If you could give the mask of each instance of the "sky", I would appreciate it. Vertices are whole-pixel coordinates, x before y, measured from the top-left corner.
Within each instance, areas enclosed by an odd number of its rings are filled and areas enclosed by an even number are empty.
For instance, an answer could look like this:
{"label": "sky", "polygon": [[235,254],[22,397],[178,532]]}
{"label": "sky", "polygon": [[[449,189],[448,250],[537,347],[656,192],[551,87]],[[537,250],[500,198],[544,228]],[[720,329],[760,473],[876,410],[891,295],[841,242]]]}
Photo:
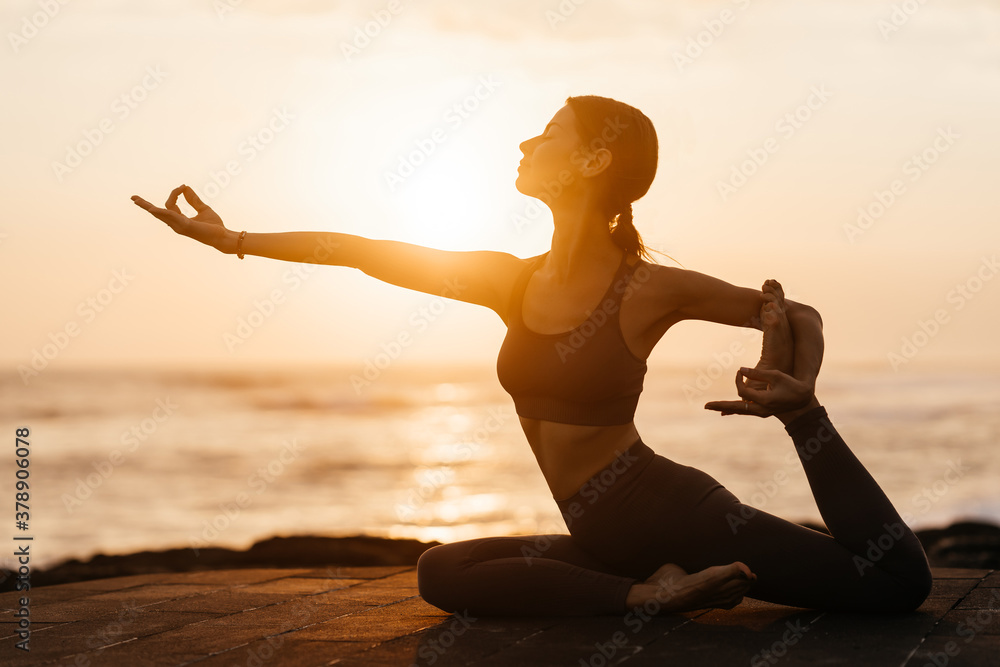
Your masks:
{"label": "sky", "polygon": [[[600,94],[634,104],[652,118],[660,139],[660,167],[651,191],[634,205],[636,225],[649,245],[689,268],[749,287],[777,277],[791,298],[815,306],[824,317],[828,366],[859,364],[904,373],[942,368],[1000,369],[995,333],[1000,315],[1000,202],[997,198],[1000,101],[1000,4],[993,2],[730,1],[576,0],[528,2],[192,0],[66,2],[10,0],[0,5],[3,152],[0,269],[4,276],[5,324],[0,330],[0,367],[31,382],[36,373],[73,368],[366,364],[390,356],[401,363],[462,362],[492,364],[505,331],[499,317],[485,309],[384,285],[352,268],[298,265],[251,257],[241,261],[181,237],[130,203],[131,194],[162,204],[172,187],[189,183],[235,231],[337,231],[456,250],[493,249],[527,257],[546,251],[553,231],[549,214],[513,188],[522,141],[538,134],[570,94]],[[650,362],[702,364],[745,338],[740,331],[688,321],[668,332]]]}

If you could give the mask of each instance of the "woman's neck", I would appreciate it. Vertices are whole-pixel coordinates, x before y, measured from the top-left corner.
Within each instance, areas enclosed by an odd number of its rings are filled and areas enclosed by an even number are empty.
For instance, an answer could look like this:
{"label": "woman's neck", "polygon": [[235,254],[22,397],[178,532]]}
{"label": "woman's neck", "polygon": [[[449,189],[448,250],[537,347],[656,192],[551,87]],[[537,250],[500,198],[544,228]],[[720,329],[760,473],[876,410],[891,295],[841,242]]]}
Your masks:
{"label": "woman's neck", "polygon": [[546,272],[559,282],[568,282],[578,279],[579,275],[592,273],[595,268],[605,264],[616,266],[621,258],[622,250],[611,238],[606,215],[601,212],[600,208],[578,200],[577,202],[559,202],[562,206],[552,207],[554,224],[551,248],[545,264]]}

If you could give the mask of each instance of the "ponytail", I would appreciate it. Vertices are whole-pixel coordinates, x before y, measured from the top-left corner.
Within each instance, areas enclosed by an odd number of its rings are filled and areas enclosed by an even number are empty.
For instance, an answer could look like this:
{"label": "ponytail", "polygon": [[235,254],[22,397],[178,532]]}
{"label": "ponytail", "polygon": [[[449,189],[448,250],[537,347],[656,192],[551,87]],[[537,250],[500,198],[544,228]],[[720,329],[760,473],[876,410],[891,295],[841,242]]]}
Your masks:
{"label": "ponytail", "polygon": [[609,225],[612,240],[627,254],[655,263],[649,248],[645,246],[639,233],[634,225],[632,208],[631,203],[625,203]]}
{"label": "ponytail", "polygon": [[683,266],[680,262],[663,252],[658,250],[648,248],[642,240],[640,235],[634,225],[631,203],[625,203],[609,225],[612,240],[625,252],[652,263],[656,263],[652,256],[652,252],[658,253]]}

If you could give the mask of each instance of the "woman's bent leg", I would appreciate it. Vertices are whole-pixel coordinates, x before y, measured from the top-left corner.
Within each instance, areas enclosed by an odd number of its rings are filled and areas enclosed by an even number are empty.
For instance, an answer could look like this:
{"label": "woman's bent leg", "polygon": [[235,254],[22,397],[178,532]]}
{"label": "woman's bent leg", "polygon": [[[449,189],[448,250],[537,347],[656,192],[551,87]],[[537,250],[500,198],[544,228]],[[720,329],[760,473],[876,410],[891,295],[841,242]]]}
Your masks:
{"label": "woman's bent leg", "polygon": [[[824,535],[743,504],[721,487],[704,499],[703,516],[714,516],[715,530],[709,551],[717,563],[739,558],[759,577],[748,596],[794,606],[857,611],[905,611],[917,608],[930,592],[931,576],[926,557],[917,538],[902,520],[887,497],[833,427],[823,408],[816,408],[787,425],[819,509],[831,535]],[[719,524],[718,517],[724,517],[725,531]]]}
{"label": "woman's bent leg", "polygon": [[624,614],[629,589],[639,581],[610,573],[609,567],[580,550],[569,535],[542,535],[518,537],[495,537],[464,541],[432,547],[421,555],[417,568],[419,592],[425,601],[448,612],[465,612],[475,616],[515,615],[520,616]]}
{"label": "woman's bent leg", "polygon": [[746,595],[776,603],[813,608],[864,611],[901,611],[916,608],[926,597],[932,580],[920,543],[902,521],[888,499],[833,428],[820,408],[790,423],[788,429],[799,452],[818,505],[832,535],[826,535],[745,505],[709,475],[656,455],[640,442],[627,452],[638,461],[617,475],[609,468],[597,474],[576,497],[559,502],[564,515],[576,517],[569,527],[577,545],[621,574],[645,580],[661,565],[673,563],[690,572],[741,561],[758,577]]}
{"label": "woman's bent leg", "polygon": [[786,430],[792,438],[821,515],[833,538],[853,554],[851,560],[861,580],[874,571],[882,572],[899,581],[907,590],[905,607],[917,607],[926,597],[931,587],[931,576],[927,559],[919,540],[906,525],[883,491],[846,444],[830,421],[824,408],[820,407],[800,416],[786,426]]}

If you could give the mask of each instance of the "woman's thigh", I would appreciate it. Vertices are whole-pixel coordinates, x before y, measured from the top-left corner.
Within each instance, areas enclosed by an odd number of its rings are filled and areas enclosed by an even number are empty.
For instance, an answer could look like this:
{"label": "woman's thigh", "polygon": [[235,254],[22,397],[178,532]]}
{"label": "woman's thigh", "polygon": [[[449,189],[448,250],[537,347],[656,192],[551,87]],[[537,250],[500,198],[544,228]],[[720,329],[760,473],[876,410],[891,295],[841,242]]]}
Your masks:
{"label": "woman's thigh", "polygon": [[907,595],[907,583],[879,569],[878,564],[846,548],[832,537],[743,504],[714,478],[699,470],[656,456],[644,470],[619,488],[611,488],[569,524],[578,545],[625,576],[645,579],[666,562],[676,564],[689,572],[738,561],[746,564],[759,577],[749,596],[788,605],[846,609],[890,607]]}

